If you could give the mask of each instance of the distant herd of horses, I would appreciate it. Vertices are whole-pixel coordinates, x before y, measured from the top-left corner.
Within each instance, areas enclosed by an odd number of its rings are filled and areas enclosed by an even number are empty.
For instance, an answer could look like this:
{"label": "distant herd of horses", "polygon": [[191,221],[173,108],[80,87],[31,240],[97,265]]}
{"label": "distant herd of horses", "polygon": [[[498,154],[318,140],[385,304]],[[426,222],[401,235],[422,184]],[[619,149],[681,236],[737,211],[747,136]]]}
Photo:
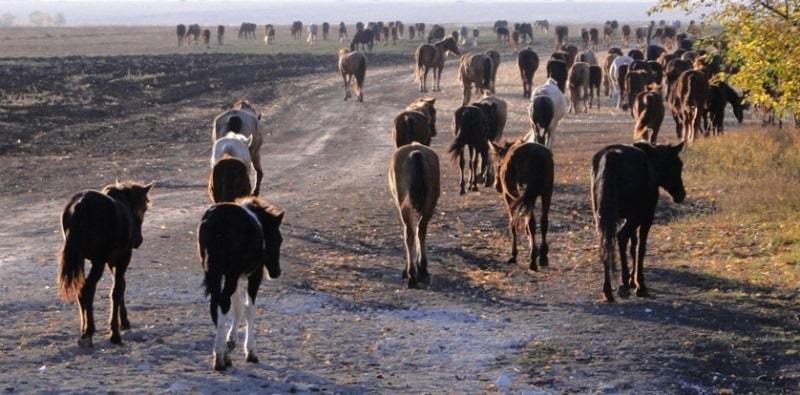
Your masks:
{"label": "distant herd of horses", "polygon": [[[530,271],[549,266],[547,234],[554,183],[553,137],[559,122],[570,112],[589,112],[596,92],[598,109],[601,86],[617,107],[629,112],[634,122],[632,144],[613,144],[598,151],[591,159],[591,203],[604,273],[602,296],[607,302],[614,302],[612,276],[621,266],[618,296],[648,295],[642,266],[661,186],[679,203],[685,199],[680,152],[699,134],[721,134],[726,104],[730,104],[738,121],[742,123],[743,97],[718,77],[721,71],[733,72],[717,55],[692,48],[691,38],[683,38],[673,52],[658,43],[646,43],[625,53],[613,46],[600,56],[587,43],[582,51],[568,41],[564,26],[554,26],[561,43],[546,62],[547,81],[534,88],[532,79],[540,64],[539,55],[530,47],[514,50],[530,118],[530,131],[522,138],[503,138],[509,104],[495,95],[495,78],[502,57],[496,50],[465,52],[458,39],[435,26],[428,40],[416,47],[414,63],[420,96],[394,117],[390,131],[396,147],[389,160],[388,180],[401,222],[406,261],[402,275],[411,289],[429,281],[425,239],[441,193],[439,155],[429,146],[437,133],[436,97],[428,96],[427,74],[433,72],[432,92],[441,92],[440,77],[448,54],[459,56],[457,75],[463,89],[462,105],[452,113],[453,140],[446,151],[460,168],[459,193],[478,190],[478,184],[495,187],[506,207],[511,242],[510,263],[516,262],[518,231],[528,236]],[[205,294],[210,298],[209,311],[216,328],[213,355],[214,370],[230,368],[238,324],[243,314],[246,326],[244,349],[247,362],[258,362],[254,342],[255,298],[265,271],[270,278],[280,277],[281,224],[285,212],[259,197],[263,173],[260,154],[263,138],[260,115],[250,103],[241,99],[213,119],[211,168],[207,191],[213,204],[203,214],[197,232],[198,249],[204,273]],[[63,210],[61,220],[64,242],[58,254],[58,291],[64,300],[77,300],[80,319],[80,347],[91,347],[94,331],[93,302],[96,285],[107,265],[114,278],[111,294],[110,342],[121,345],[120,331],[130,328],[124,299],[126,271],[133,251],[143,243],[142,226],[153,183],[118,182],[98,190],[86,190],[73,195]],[[362,35],[375,37],[373,28],[359,23],[349,47],[339,50],[338,67],[344,80],[345,100],[352,98],[350,84],[354,84],[355,100],[361,103],[370,45]],[[667,106],[676,121],[677,145],[656,144]],[[523,44],[536,28],[546,33],[551,28],[545,19],[513,28]],[[210,37],[210,32],[196,25],[178,26],[179,46],[185,38]],[[256,25],[243,24],[238,37],[254,39]],[[540,243],[536,245],[536,201],[541,205],[539,220]],[[409,34],[424,34],[425,26],[409,25]],[[389,32],[404,32],[402,23],[391,23]],[[494,30],[501,35],[508,25],[498,20]],[[297,21],[291,29],[300,37],[303,25]],[[343,23],[340,27],[340,42],[348,40]],[[616,23],[607,21],[604,35],[609,32]],[[217,37],[221,44],[225,28],[220,26]],[[84,271],[84,260],[92,263],[87,276]],[[329,25],[323,24],[323,34],[327,37]],[[244,277],[246,288],[236,285]],[[480,97],[472,101],[473,88]]]}

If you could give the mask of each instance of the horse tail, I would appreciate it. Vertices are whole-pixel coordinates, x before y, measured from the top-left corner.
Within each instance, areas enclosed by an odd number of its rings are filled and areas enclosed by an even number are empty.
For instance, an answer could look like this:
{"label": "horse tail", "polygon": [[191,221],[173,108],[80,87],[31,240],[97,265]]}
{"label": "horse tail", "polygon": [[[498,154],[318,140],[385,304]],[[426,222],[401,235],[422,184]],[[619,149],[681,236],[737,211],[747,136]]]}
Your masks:
{"label": "horse tail", "polygon": [[615,257],[615,240],[617,224],[618,202],[615,192],[618,188],[613,175],[616,170],[608,160],[608,155],[603,155],[600,159],[597,168],[597,174],[593,174],[593,203],[595,206],[595,213],[597,224],[597,230],[600,236],[600,251],[602,262],[608,262],[612,272],[616,273],[618,269]]}
{"label": "horse tail", "polygon": [[242,125],[242,121],[241,117],[237,116],[232,116],[228,119],[227,124],[227,131],[232,131],[236,133],[241,133]]}
{"label": "horse tail", "polygon": [[482,86],[487,89],[491,86],[491,82],[492,70],[494,66],[492,61],[490,57],[486,56],[483,60],[483,73]]}
{"label": "horse tail", "polygon": [[[467,138],[464,133],[461,126],[462,122],[461,118],[464,116],[463,109],[459,109],[457,112],[455,125],[456,131],[456,135],[447,152],[452,154],[451,155],[453,162],[456,162],[461,155],[464,147],[467,143]],[[460,115],[458,112],[462,112]]]}
{"label": "horse tail", "polygon": [[522,194],[513,201],[509,206],[509,212],[515,214],[513,222],[516,224],[520,218],[529,216],[532,212],[535,206],[536,198],[543,193],[541,189],[544,183],[542,171],[545,169],[537,164],[536,168],[530,167],[525,181],[526,186]]}
{"label": "horse tail", "polygon": [[356,80],[356,86],[359,92],[361,91],[365,77],[367,67],[366,60],[366,56],[360,56],[358,60],[356,69],[354,73]]}
{"label": "horse tail", "polygon": [[[76,195],[67,207],[62,215],[62,226],[65,240],[62,248],[58,254],[58,282],[59,294],[64,301],[76,298],[79,294],[84,285],[85,280],[84,275],[84,261],[81,253],[87,233],[89,232],[88,225],[88,218],[85,214],[80,203],[75,201],[82,195]],[[68,215],[69,211],[73,211],[72,216]]]}
{"label": "horse tail", "polygon": [[412,152],[409,156],[411,171],[411,177],[410,194],[412,207],[418,212],[423,212],[424,204],[428,195],[428,184],[426,179],[427,175],[427,168],[424,156],[422,152],[417,150]]}

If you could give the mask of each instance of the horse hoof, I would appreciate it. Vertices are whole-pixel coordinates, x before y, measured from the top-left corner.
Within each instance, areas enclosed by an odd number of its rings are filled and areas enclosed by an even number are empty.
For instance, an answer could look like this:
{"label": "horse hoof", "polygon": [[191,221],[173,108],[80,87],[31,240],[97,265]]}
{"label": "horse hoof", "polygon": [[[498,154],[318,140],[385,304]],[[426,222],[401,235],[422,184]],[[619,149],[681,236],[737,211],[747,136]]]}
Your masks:
{"label": "horse hoof", "polygon": [[602,301],[606,303],[614,303],[615,301],[615,300],[612,294],[609,293],[609,294],[604,293],[603,296]]}
{"label": "horse hoof", "polygon": [[88,338],[82,338],[78,340],[78,346],[82,348],[91,348],[93,347],[93,343],[91,337],[86,337]]}
{"label": "horse hoof", "polygon": [[130,330],[131,326],[129,321],[125,320],[122,320],[120,324],[120,330]]}
{"label": "horse hoof", "polygon": [[122,345],[122,343],[121,336],[118,334],[112,334],[110,337],[110,342],[113,344]]}
{"label": "horse hoof", "polygon": [[513,257],[507,260],[508,265],[509,264],[516,264],[517,262],[517,261],[516,257]]}
{"label": "horse hoof", "polygon": [[218,359],[215,358],[214,366],[214,370],[217,371],[224,371],[227,369],[227,365],[222,360]]}
{"label": "horse hoof", "polygon": [[232,340],[228,341],[227,340],[226,344],[228,351],[233,351],[235,348],[236,342]]}
{"label": "horse hoof", "polygon": [[648,297],[649,295],[649,293],[647,289],[645,288],[638,288],[635,292],[637,297]]}
{"label": "horse hoof", "polygon": [[618,295],[623,298],[626,298],[630,296],[631,294],[630,289],[627,287],[621,286],[618,290]]}
{"label": "horse hoof", "polygon": [[531,262],[530,266],[529,264],[529,269],[532,271],[537,272],[540,270],[535,262]]}
{"label": "horse hoof", "polygon": [[255,353],[247,353],[246,358],[246,362],[251,363],[258,363],[259,361]]}
{"label": "horse hoof", "polygon": [[543,256],[543,257],[540,258],[539,262],[539,266],[540,266],[544,267],[549,266],[549,260],[548,258]]}

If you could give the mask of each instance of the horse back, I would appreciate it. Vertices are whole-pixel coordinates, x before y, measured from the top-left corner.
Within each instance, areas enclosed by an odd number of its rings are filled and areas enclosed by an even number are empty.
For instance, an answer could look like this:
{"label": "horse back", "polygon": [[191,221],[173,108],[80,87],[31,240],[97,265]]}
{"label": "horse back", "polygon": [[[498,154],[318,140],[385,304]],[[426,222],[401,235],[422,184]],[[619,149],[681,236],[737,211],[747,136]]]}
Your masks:
{"label": "horse back", "polygon": [[430,146],[432,134],[429,129],[428,119],[424,113],[414,110],[407,110],[400,113],[394,118],[392,132],[396,147],[400,147],[411,143],[415,141],[426,146]]}
{"label": "horse back", "polygon": [[227,202],[234,202],[237,198],[251,195],[252,188],[248,174],[249,170],[249,165],[234,157],[225,156],[215,163],[209,181],[208,189],[209,195],[214,203]]}
{"label": "horse back", "polygon": [[207,272],[214,272],[227,276],[239,276],[243,274],[249,274],[261,268],[265,259],[265,252],[263,231],[256,217],[238,204],[229,202],[222,202],[213,205],[207,209],[202,218],[198,230],[199,251],[202,259],[203,269]]}
{"label": "horse back", "polygon": [[416,143],[411,143],[395,150],[390,163],[390,187],[398,208],[403,209],[404,207],[413,208],[416,212],[428,217],[432,215],[440,195],[440,169],[438,156],[432,148]]}
{"label": "horse back", "polygon": [[215,117],[213,124],[212,137],[212,141],[216,141],[230,131],[248,136],[252,136],[251,151],[260,149],[262,138],[260,130],[259,121],[260,116],[253,111],[251,107],[227,110]]}
{"label": "horse back", "polygon": [[68,244],[78,242],[81,256],[88,259],[106,261],[112,252],[120,249],[133,247],[133,220],[129,209],[122,205],[118,205],[112,198],[101,192],[94,190],[87,190],[74,195],[66,206],[61,216],[62,231]]}
{"label": "horse back", "polygon": [[592,191],[595,215],[600,218],[599,225],[606,229],[617,226],[617,221],[624,219],[634,224],[638,224],[652,221],[658,198],[658,187],[654,170],[646,152],[631,145],[611,145],[600,150],[592,157]]}
{"label": "horse back", "polygon": [[[526,203],[521,200],[526,200],[531,206],[536,197],[542,196],[551,197],[554,181],[554,162],[551,150],[541,144],[530,142],[513,145],[504,158],[499,176],[505,193],[515,197],[523,197],[517,205]],[[519,190],[525,184],[525,191]]]}

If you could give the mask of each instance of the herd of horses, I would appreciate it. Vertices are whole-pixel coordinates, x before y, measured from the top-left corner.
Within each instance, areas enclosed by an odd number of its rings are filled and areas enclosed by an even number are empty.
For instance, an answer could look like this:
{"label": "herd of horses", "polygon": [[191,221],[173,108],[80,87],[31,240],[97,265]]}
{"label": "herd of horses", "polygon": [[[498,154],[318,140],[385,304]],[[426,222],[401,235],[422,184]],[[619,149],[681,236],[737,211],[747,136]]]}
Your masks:
{"label": "herd of horses", "polygon": [[[592,50],[581,53],[566,43],[547,60],[547,80],[538,87],[531,86],[540,62],[538,54],[529,47],[517,52],[517,61],[532,128],[523,138],[503,139],[509,104],[495,95],[495,77],[502,57],[496,50],[462,53],[454,36],[436,38],[414,51],[419,93],[427,93],[427,73],[433,71],[432,92],[441,92],[440,78],[448,53],[460,56],[457,74],[463,89],[462,105],[452,114],[453,140],[447,151],[460,168],[459,193],[478,190],[478,183],[495,187],[506,207],[511,243],[510,264],[517,261],[518,231],[527,234],[529,244],[529,268],[534,271],[549,264],[547,235],[554,184],[553,135],[559,122],[570,111],[578,112],[581,99],[586,113],[587,85],[603,86],[619,108],[629,109],[635,125],[632,144],[613,144],[598,151],[591,159],[591,204],[604,270],[603,299],[614,302],[611,280],[619,259],[621,268],[619,296],[648,295],[643,273],[643,261],[661,186],[679,203],[685,199],[680,153],[696,134],[721,133],[726,103],[732,104],[737,121],[742,122],[742,96],[716,77],[722,68],[718,58],[683,47],[671,53],[650,46],[623,54],[618,48],[610,48],[598,64]],[[224,370],[231,366],[230,352],[234,349],[239,319],[243,316],[246,324],[244,347],[247,362],[257,362],[254,340],[255,299],[265,271],[270,278],[280,277],[281,224],[285,212],[259,197],[263,174],[260,151],[262,145],[261,116],[249,102],[241,100],[213,119],[211,168],[207,191],[213,204],[202,215],[197,234],[206,295],[210,298],[209,311],[216,328],[213,355],[213,369]],[[134,250],[143,243],[142,226],[153,183],[117,182],[98,190],[87,190],[73,195],[63,210],[61,220],[64,242],[58,254],[58,287],[61,298],[77,300],[81,324],[79,346],[91,348],[94,331],[93,302],[96,286],[107,264],[114,279],[111,293],[110,342],[121,344],[120,331],[130,328],[124,296],[126,286],[124,275]],[[442,191],[439,156],[429,145],[437,133],[436,98],[423,95],[396,115],[391,126],[395,149],[389,160],[388,182],[401,221],[407,262],[402,274],[411,289],[429,280],[425,235]],[[367,56],[356,48],[359,34],[373,31],[362,26],[355,34],[350,46],[339,51],[338,66],[344,80],[345,100],[351,99],[350,84],[353,78],[356,101],[362,102]],[[665,113],[665,103],[670,107],[681,144],[657,145],[657,135]],[[200,28],[178,26],[179,45]],[[536,201],[541,205],[538,226],[542,241],[536,245]],[[549,30],[548,21],[536,21],[535,28]],[[92,263],[88,276],[84,272],[84,260]],[[470,97],[473,88],[480,95],[476,102]],[[239,279],[246,279],[246,287],[238,287]],[[418,33],[425,26],[413,26]]]}

